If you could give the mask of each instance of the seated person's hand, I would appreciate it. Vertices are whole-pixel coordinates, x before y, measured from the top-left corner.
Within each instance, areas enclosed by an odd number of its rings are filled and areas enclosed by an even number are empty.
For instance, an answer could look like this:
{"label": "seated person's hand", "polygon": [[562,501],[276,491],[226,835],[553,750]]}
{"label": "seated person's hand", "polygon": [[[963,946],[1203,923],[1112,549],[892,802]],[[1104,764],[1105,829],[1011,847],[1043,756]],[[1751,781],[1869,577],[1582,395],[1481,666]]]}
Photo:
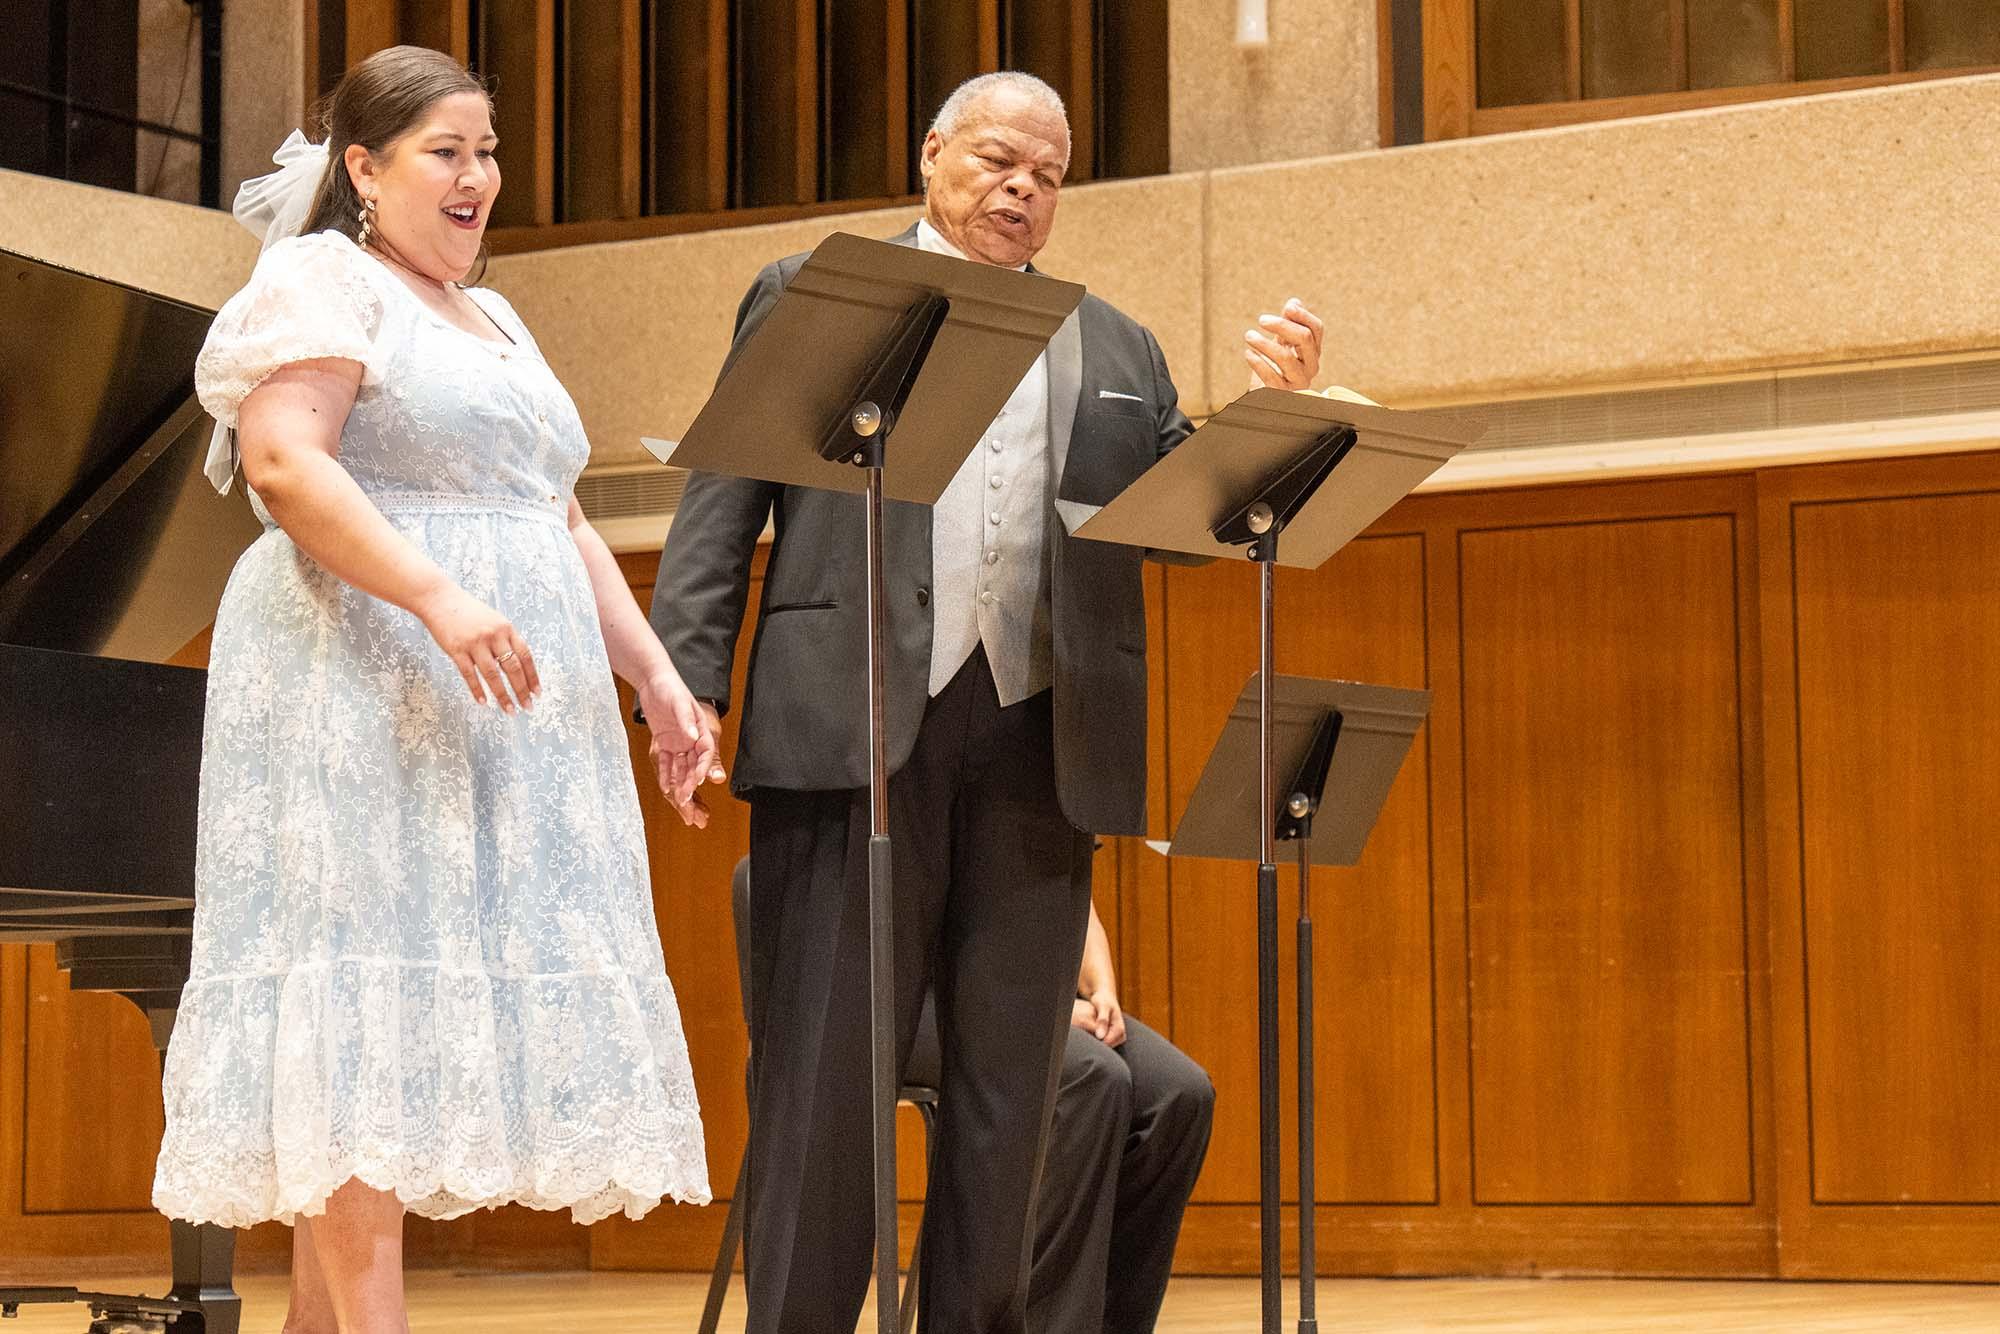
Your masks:
{"label": "seated person's hand", "polygon": [[1115,993],[1105,988],[1086,998],[1080,997],[1073,1002],[1071,1026],[1092,1034],[1107,1045],[1115,1048],[1124,1042],[1126,1034],[1124,1017]]}

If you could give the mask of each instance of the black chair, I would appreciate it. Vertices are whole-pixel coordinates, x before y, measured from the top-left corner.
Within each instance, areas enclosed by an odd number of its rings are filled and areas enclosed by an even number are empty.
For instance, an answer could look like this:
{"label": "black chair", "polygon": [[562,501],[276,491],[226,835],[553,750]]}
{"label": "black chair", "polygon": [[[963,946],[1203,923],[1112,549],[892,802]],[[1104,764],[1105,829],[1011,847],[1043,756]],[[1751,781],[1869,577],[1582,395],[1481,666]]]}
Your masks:
{"label": "black chair", "polygon": [[[932,1002],[926,997],[906,1082],[899,1089],[899,1100],[916,1106],[924,1123],[927,1170],[934,1155],[940,1061]],[[699,1334],[715,1334],[747,1219],[747,1148],[739,1166],[717,1258],[713,1269]],[[739,987],[747,1027],[750,1013],[750,970],[749,859],[746,855],[736,863],[732,879],[732,909],[739,970]],[[915,1328],[922,1238],[920,1221],[899,1307],[901,1333],[908,1334]],[[746,1095],[749,1087],[749,1071],[746,1067]]]}

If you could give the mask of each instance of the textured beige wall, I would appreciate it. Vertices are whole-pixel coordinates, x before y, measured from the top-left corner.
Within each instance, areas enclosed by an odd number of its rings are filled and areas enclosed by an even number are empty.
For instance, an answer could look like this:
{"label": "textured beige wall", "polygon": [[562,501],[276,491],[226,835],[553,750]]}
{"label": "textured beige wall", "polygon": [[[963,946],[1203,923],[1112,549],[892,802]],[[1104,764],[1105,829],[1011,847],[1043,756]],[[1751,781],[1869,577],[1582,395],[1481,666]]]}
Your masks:
{"label": "textured beige wall", "polygon": [[271,155],[293,128],[306,128],[304,100],[304,6],[296,0],[230,0],[223,12],[224,96],[222,203],[227,208],[242,180],[272,171]]}
{"label": "textured beige wall", "polygon": [[2000,346],[2000,174],[1993,170],[1992,126],[2000,122],[2000,76],[1986,76],[1432,145],[1214,175],[1206,240],[1211,382],[1236,357],[1235,330],[1278,288],[1298,293],[1331,318],[1326,373],[1382,399],[1444,398]]}
{"label": "textured beige wall", "polygon": [[810,248],[836,229],[878,238],[895,234],[915,215],[906,209],[499,257],[491,264],[485,282],[508,296],[537,338],[552,367],[576,399],[593,443],[594,465],[644,461],[641,435],[678,439],[706,400],[729,344],[737,305],[760,268],[772,259]]}
{"label": "textured beige wall", "polygon": [[1262,49],[1239,49],[1234,43],[1237,0],[1170,0],[1169,57],[1171,84],[1170,159],[1176,173],[1367,150],[1379,144],[1377,16],[1375,0],[1268,0],[1270,42]]}
{"label": "textured beige wall", "polygon": [[[1240,333],[1255,313],[1297,293],[1329,316],[1331,334],[1322,383],[1336,379],[1393,402],[1434,402],[1589,386],[1607,388],[1710,374],[1999,348],[2000,176],[1991,170],[1990,127],[2000,121],[2000,75],[1260,167],[1079,187],[1066,194],[1044,268],[1085,283],[1155,329],[1189,410],[1207,411],[1241,390]],[[578,400],[603,464],[640,460],[639,435],[679,435],[703,403],[727,344],[736,303],[761,264],[839,229],[886,237],[913,216],[898,210],[499,258],[488,280],[515,300]],[[214,306],[233,290],[254,260],[254,242],[222,214],[0,172],[0,244]]]}
{"label": "textured beige wall", "polygon": [[[598,465],[644,461],[640,435],[678,438],[706,400],[727,350],[738,302],[764,262],[810,248],[837,229],[875,237],[894,235],[916,217],[916,209],[906,208],[793,223],[500,257],[492,264],[487,281],[514,302],[584,412]],[[1063,200],[1052,242],[1038,267],[1085,284],[1155,329],[1187,401],[1201,401],[1201,181],[1196,177],[1081,187]]]}
{"label": "textured beige wall", "polygon": [[[291,129],[304,126],[304,7],[296,0],[231,0],[223,12],[223,83],[222,204],[227,206],[242,180],[271,170],[270,155]],[[141,0],[139,11],[138,115],[194,133],[201,129],[200,34],[197,11],[183,0]],[[138,135],[140,183],[146,193],[193,204],[199,197],[199,149],[193,143],[175,142],[163,156],[165,141],[144,133]]]}

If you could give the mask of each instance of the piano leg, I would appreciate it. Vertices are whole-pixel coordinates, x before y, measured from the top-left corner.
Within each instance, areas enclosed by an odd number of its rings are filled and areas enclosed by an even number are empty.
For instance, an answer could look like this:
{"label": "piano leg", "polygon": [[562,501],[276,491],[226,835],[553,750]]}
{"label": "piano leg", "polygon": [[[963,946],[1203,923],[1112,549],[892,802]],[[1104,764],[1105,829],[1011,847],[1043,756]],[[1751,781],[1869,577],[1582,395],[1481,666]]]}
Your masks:
{"label": "piano leg", "polygon": [[[200,1310],[204,1320],[199,1334],[238,1334],[242,1302],[233,1289],[234,1231],[222,1227],[170,1219],[172,1282],[171,1297]],[[157,1050],[164,1061],[175,1014],[175,1006],[152,1003],[133,997],[147,1013]]]}
{"label": "piano leg", "polygon": [[203,1316],[202,1334],[238,1334],[241,1303],[233,1288],[233,1255],[235,1238],[232,1230],[209,1224],[196,1225],[180,1220],[171,1220],[172,1282],[172,1298],[198,1308]]}

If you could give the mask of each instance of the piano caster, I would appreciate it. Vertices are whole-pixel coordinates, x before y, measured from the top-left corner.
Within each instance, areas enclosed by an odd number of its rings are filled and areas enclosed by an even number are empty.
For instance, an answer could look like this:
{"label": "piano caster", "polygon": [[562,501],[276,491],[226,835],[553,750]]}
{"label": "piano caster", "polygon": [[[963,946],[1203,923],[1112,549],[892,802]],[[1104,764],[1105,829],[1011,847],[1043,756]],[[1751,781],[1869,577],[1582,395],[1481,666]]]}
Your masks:
{"label": "piano caster", "polygon": [[[158,1299],[81,1291],[72,1287],[0,1289],[0,1318],[17,1318],[22,1305],[78,1303],[88,1305],[91,1317],[86,1334],[203,1334],[206,1327],[202,1312],[172,1298]],[[233,1313],[228,1329],[235,1330]]]}
{"label": "piano caster", "polygon": [[80,1303],[89,1305],[91,1318],[86,1334],[239,1334],[241,1302],[232,1285],[234,1234],[229,1229],[174,1220],[171,1224],[173,1288],[166,1298],[131,1297],[79,1290],[72,1287],[0,1288],[0,1318],[16,1318],[22,1305]]}

